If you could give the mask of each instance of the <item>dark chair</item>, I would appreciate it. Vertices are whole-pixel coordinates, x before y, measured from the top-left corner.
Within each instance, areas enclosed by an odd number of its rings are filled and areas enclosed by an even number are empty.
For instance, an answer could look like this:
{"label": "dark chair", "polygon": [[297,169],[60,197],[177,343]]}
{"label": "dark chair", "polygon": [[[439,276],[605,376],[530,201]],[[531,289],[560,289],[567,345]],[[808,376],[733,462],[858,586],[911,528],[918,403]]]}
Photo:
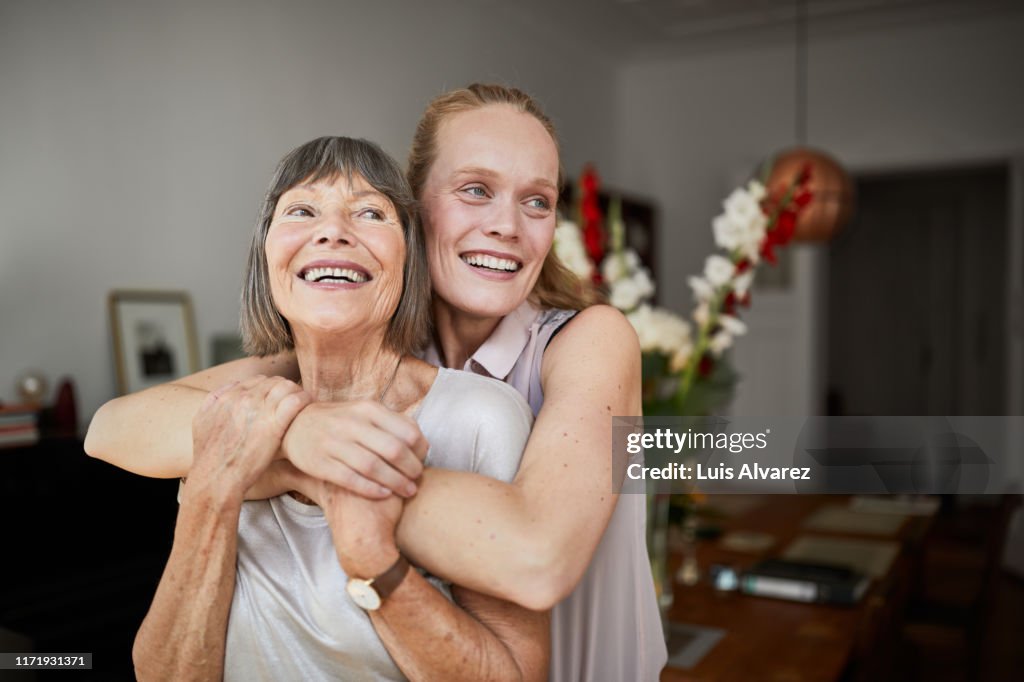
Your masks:
{"label": "dark chair", "polygon": [[901,633],[900,679],[978,680],[981,672],[982,650],[993,604],[1001,576],[1001,561],[1009,521],[1021,498],[1016,494],[975,498],[947,497],[923,547]]}

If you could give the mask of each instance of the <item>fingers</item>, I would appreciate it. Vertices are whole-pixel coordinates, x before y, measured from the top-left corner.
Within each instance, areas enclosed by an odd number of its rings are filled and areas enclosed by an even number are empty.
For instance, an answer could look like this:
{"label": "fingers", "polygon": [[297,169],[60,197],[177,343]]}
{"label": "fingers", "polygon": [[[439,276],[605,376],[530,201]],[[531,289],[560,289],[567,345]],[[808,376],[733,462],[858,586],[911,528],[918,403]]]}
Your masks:
{"label": "fingers", "polygon": [[233,389],[238,385],[239,381],[231,381],[208,393],[203,403],[200,408],[200,411],[206,411],[219,400],[224,394]]}
{"label": "fingers", "polygon": [[377,500],[385,499],[391,495],[392,490],[377,483],[365,477],[344,463],[337,460],[324,460],[324,466],[325,470],[321,477],[325,481],[347,490],[364,498]]}
{"label": "fingers", "polygon": [[422,471],[421,463],[425,459],[429,446],[418,425],[413,419],[403,414],[397,413],[377,403],[365,403],[359,406],[366,412],[371,422],[384,431],[390,433],[396,438],[402,441],[418,460],[421,466],[413,466],[408,470],[403,466],[398,467],[404,472],[415,478],[419,476]]}
{"label": "fingers", "polygon": [[193,421],[194,428],[198,423],[205,424],[222,423],[233,418],[239,419],[241,415],[262,416],[267,426],[276,426],[277,436],[282,435],[298,412],[311,402],[311,398],[295,383],[280,377],[268,377],[257,375],[243,380],[230,382],[210,392]]}
{"label": "fingers", "polygon": [[299,412],[312,402],[312,397],[298,385],[285,379],[276,379],[265,396],[264,401],[268,407],[273,407],[275,416],[282,432],[288,427]]}
{"label": "fingers", "polygon": [[[376,453],[355,442],[350,442],[345,447],[344,452],[338,452],[339,457],[327,461],[322,472],[319,476],[345,488],[357,495],[379,499],[381,490],[389,495],[393,492],[400,497],[407,498],[416,495],[416,483],[396,470]],[[363,495],[371,489],[364,481],[368,482],[378,489],[373,495]],[[339,468],[335,463],[343,465]]]}
{"label": "fingers", "polygon": [[413,496],[417,490],[415,481],[422,473],[427,443],[415,422],[406,416],[395,413],[375,402],[359,401],[338,404],[313,403],[308,410],[283,403],[279,409],[294,408],[289,414],[301,412],[301,416],[295,417],[283,440],[284,455],[303,471],[321,480],[329,481],[363,497],[378,499],[393,492],[402,497]]}
{"label": "fingers", "polygon": [[256,375],[241,381],[237,380],[229,382],[215,389],[209,393],[199,411],[206,410],[225,399],[231,399],[243,394],[247,394],[250,390],[261,382],[267,379],[264,375]]}
{"label": "fingers", "polygon": [[[365,475],[384,485],[396,490],[389,480],[385,480],[374,475],[375,470],[390,470],[398,474],[406,487],[422,474],[423,463],[405,442],[388,431],[380,428],[362,430],[358,435],[357,442],[380,463],[368,471],[357,466],[355,468]],[[407,490],[405,494],[414,494],[414,485],[411,492]]]}
{"label": "fingers", "polygon": [[288,427],[301,410],[313,402],[311,396],[300,388],[298,391],[288,393],[277,402],[275,415],[283,433]]}
{"label": "fingers", "polygon": [[[283,419],[285,427],[300,409],[310,402],[309,397],[298,384],[281,377],[267,377],[263,375],[256,375],[239,382],[234,382],[218,389],[211,394],[215,400],[248,400],[253,407],[261,406],[276,413],[278,417]],[[282,403],[287,400],[286,409],[282,409]]]}

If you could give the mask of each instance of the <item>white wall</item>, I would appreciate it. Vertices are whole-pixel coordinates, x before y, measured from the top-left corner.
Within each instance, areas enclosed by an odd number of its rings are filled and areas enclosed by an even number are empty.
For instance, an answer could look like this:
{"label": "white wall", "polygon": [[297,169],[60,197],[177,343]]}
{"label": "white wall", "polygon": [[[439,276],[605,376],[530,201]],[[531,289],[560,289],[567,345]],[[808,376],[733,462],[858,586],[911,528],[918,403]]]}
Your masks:
{"label": "white wall", "polygon": [[[1024,14],[1019,10],[966,21],[889,28],[883,31],[819,37],[811,36],[809,71],[809,142],[833,153],[854,170],[939,165],[968,160],[1007,158],[1024,150]],[[692,306],[684,277],[701,269],[704,257],[714,248],[709,224],[738,175],[769,154],[793,143],[794,86],[792,45],[776,45],[628,64],[617,69],[618,166],[609,175],[611,182],[650,194],[663,206],[661,285],[667,304],[684,313]],[[736,414],[807,414],[819,410],[821,333],[821,310],[822,247],[804,247],[796,254],[794,290],[788,294],[755,293],[753,308],[745,314],[751,333],[736,346],[735,361],[744,377],[733,408]]]}
{"label": "white wall", "polygon": [[542,101],[563,132],[564,160],[570,172],[591,158],[604,167],[614,166],[611,67],[579,45],[494,0],[418,2],[331,0],[137,3],[131,0],[66,1],[18,0],[0,6],[0,401],[16,399],[14,378],[28,368],[39,368],[54,382],[65,374],[75,379],[82,422],[116,391],[105,296],[113,288],[185,289],[194,300],[202,361],[208,360],[210,335],[235,329],[243,257],[257,205],[276,160],[294,146],[320,134],[347,134],[373,139],[404,163],[415,122],[428,99],[446,89],[476,80],[495,80],[525,87]]}

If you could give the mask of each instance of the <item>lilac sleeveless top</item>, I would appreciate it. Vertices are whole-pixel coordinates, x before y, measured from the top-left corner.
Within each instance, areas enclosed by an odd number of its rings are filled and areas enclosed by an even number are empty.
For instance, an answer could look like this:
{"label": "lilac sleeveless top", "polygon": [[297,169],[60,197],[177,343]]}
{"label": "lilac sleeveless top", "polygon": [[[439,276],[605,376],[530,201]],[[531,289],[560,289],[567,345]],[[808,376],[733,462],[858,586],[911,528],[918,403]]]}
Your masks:
{"label": "lilac sleeveless top", "polygon": [[[646,500],[643,494],[622,494],[618,498],[614,512],[587,570],[574,591],[553,609],[550,681],[555,682],[654,681],[667,661],[667,651],[655,595],[646,546]],[[464,370],[505,381],[524,395],[536,417],[544,401],[540,380],[542,358],[549,339],[576,313],[562,310],[541,310],[526,302],[504,318],[492,334],[467,362]],[[443,364],[437,348],[430,347],[424,354],[425,360],[439,366]],[[594,456],[611,457],[609,452]]]}

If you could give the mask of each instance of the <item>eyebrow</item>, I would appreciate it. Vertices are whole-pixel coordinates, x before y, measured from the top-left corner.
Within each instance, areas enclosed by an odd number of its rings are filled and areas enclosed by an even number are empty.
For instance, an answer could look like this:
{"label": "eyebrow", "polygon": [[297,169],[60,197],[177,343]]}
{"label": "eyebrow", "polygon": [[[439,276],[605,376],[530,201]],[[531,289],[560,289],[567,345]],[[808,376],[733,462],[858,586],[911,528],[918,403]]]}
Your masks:
{"label": "eyebrow", "polygon": [[[470,175],[478,175],[493,178],[500,176],[497,172],[483,167],[467,167],[456,170],[453,176]],[[531,184],[543,186],[557,192],[557,186],[554,182],[542,177],[537,177],[532,180]]]}

